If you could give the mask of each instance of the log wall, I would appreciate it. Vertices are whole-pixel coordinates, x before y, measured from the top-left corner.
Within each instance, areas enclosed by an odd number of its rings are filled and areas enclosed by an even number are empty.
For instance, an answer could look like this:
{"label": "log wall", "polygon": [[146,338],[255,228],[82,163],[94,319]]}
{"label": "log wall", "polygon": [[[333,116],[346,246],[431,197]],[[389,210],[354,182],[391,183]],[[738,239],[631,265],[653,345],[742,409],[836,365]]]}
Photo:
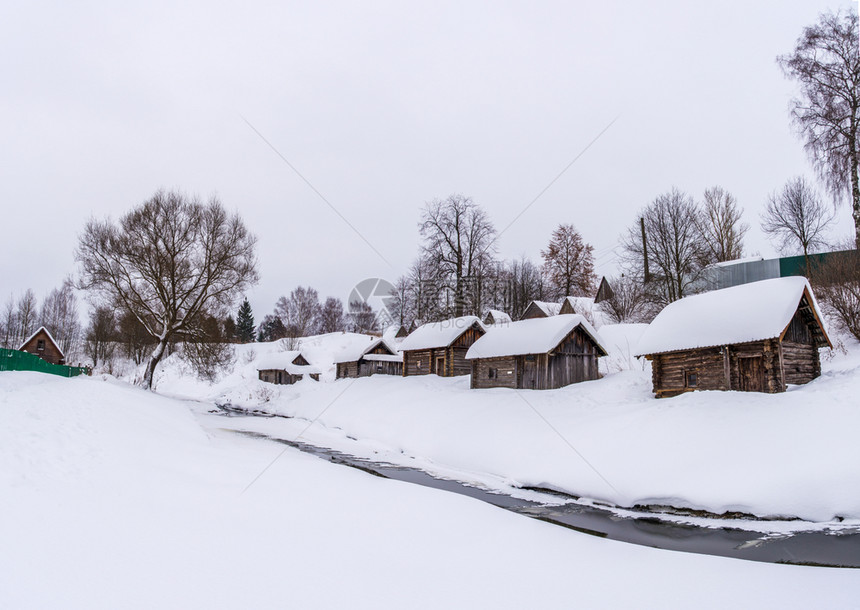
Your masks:
{"label": "log wall", "polygon": [[[513,389],[518,388],[517,360],[516,356],[509,357],[478,359],[472,361],[471,368],[471,388],[484,388],[505,387]],[[490,378],[489,376],[490,369],[496,370],[496,378]]]}
{"label": "log wall", "polygon": [[782,346],[783,368],[785,372],[785,383],[790,384],[805,384],[820,376],[821,372],[820,358],[818,349],[813,345],[783,341]]}

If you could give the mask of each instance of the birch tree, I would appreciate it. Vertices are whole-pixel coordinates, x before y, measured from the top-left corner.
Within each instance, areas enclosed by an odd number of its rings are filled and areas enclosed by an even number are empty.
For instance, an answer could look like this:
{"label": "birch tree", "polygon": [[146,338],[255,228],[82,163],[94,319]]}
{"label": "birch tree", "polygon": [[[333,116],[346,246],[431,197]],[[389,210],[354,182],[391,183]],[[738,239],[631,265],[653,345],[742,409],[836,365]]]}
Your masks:
{"label": "birch tree", "polygon": [[847,197],[851,203],[855,230],[855,248],[860,249],[860,148],[860,54],[860,34],[858,30],[858,16],[856,7],[835,13],[821,14],[818,23],[804,29],[792,53],[776,58],[786,75],[800,84],[800,95],[791,102],[792,121],[805,142],[805,148],[819,175],[824,181],[837,202]]}

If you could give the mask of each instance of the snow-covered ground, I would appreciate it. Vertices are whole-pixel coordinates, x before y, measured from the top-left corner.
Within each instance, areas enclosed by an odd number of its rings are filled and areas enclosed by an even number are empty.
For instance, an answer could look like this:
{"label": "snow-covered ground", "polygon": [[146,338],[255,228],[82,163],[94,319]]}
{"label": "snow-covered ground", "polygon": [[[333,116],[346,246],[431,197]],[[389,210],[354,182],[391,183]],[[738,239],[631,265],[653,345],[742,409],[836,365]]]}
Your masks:
{"label": "snow-covered ground", "polygon": [[[109,378],[62,378],[30,373],[2,373],[0,382],[0,608],[523,608],[540,607],[853,608],[860,597],[860,571],[765,564],[657,550],[596,538],[509,513],[469,498],[378,478],[314,458],[273,443],[236,436],[211,424],[216,418],[195,416],[198,406],[145,392]],[[470,444],[457,445],[476,417],[519,417],[508,397],[496,392],[473,408],[464,408],[462,380],[374,378],[325,384],[301,383],[273,400],[279,408],[323,410],[329,397],[344,392],[325,415],[373,433],[433,425],[435,429],[405,437],[401,444],[420,454],[433,455],[442,444],[453,447],[446,457],[472,464],[477,458]],[[608,407],[614,414],[602,416],[593,400],[604,394],[615,399],[644,393],[638,376],[622,374],[602,392],[589,389],[577,403],[575,419],[560,417],[567,392],[539,404],[548,419],[558,418],[563,431],[573,436],[579,421],[591,435],[609,427],[653,434],[652,417],[693,408],[685,401],[655,403],[653,409]],[[521,447],[519,438],[537,434],[548,445],[558,441],[522,417],[517,435],[506,425],[489,425],[499,447]],[[424,390],[436,393],[440,416],[429,417],[430,404],[416,398]],[[400,410],[375,409],[355,398],[375,396]],[[586,455],[601,443],[584,435],[572,439]],[[544,458],[566,455],[566,463],[576,469],[576,456],[548,446]],[[815,392],[830,392],[828,384],[852,385],[833,372]],[[851,428],[853,420],[830,421],[819,429]],[[595,460],[610,480],[618,475],[612,464],[602,462]],[[714,411],[707,398],[695,410]],[[272,465],[246,492],[241,493],[268,465]],[[416,404],[399,403],[410,395]],[[478,440],[485,451],[492,443]]]}
{"label": "snow-covered ground", "polygon": [[[194,380],[175,360],[167,360],[158,379],[158,391],[169,395],[264,410],[306,420],[294,433],[303,431],[304,439],[354,453],[418,466],[428,470],[488,484],[548,487],[626,507],[644,504],[692,508],[717,513],[736,511],[766,517],[795,517],[818,523],[860,524],[860,407],[860,346],[852,342],[846,352],[825,360],[823,377],[779,395],[732,392],[698,392],[660,401],[652,398],[649,371],[632,359],[629,370],[607,374],[604,378],[551,391],[470,390],[468,377],[445,379],[432,376],[407,378],[382,376],[317,383],[309,380],[288,387],[258,382],[253,358],[280,347],[273,343],[237,347],[239,365],[214,385]],[[339,342],[356,340],[349,335],[328,335],[308,341],[318,359],[339,350]],[[611,336],[612,345],[628,345],[643,330],[636,324]],[[611,359],[619,369],[630,354],[615,353]]]}

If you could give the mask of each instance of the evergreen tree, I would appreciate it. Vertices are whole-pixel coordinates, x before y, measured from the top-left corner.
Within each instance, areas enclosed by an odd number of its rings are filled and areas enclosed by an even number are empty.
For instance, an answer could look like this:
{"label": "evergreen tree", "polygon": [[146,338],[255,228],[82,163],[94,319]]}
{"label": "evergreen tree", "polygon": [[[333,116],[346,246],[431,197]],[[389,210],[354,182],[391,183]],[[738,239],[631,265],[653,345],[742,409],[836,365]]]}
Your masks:
{"label": "evergreen tree", "polygon": [[246,298],[243,302],[238,311],[236,321],[236,335],[240,343],[245,343],[254,342],[255,338],[255,328],[254,319],[250,303]]}
{"label": "evergreen tree", "polygon": [[231,316],[229,314],[223,322],[223,335],[226,341],[232,343],[237,340],[237,329],[235,319]]}

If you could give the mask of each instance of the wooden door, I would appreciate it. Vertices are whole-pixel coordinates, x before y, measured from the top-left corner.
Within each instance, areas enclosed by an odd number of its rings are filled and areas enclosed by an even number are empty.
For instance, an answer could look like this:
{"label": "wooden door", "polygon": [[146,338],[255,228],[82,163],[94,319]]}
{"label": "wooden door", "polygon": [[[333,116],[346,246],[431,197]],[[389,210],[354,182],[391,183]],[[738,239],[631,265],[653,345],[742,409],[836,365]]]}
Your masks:
{"label": "wooden door", "polygon": [[533,356],[530,361],[528,356],[522,360],[523,369],[522,367],[522,383],[521,387],[524,389],[535,389],[537,374],[536,365],[536,361]]}
{"label": "wooden door", "polygon": [[741,358],[738,359],[739,371],[739,389],[742,391],[759,392],[765,392],[763,360],[761,356]]}
{"label": "wooden door", "polygon": [[435,373],[439,376],[444,376],[444,357],[437,357],[435,361]]}

